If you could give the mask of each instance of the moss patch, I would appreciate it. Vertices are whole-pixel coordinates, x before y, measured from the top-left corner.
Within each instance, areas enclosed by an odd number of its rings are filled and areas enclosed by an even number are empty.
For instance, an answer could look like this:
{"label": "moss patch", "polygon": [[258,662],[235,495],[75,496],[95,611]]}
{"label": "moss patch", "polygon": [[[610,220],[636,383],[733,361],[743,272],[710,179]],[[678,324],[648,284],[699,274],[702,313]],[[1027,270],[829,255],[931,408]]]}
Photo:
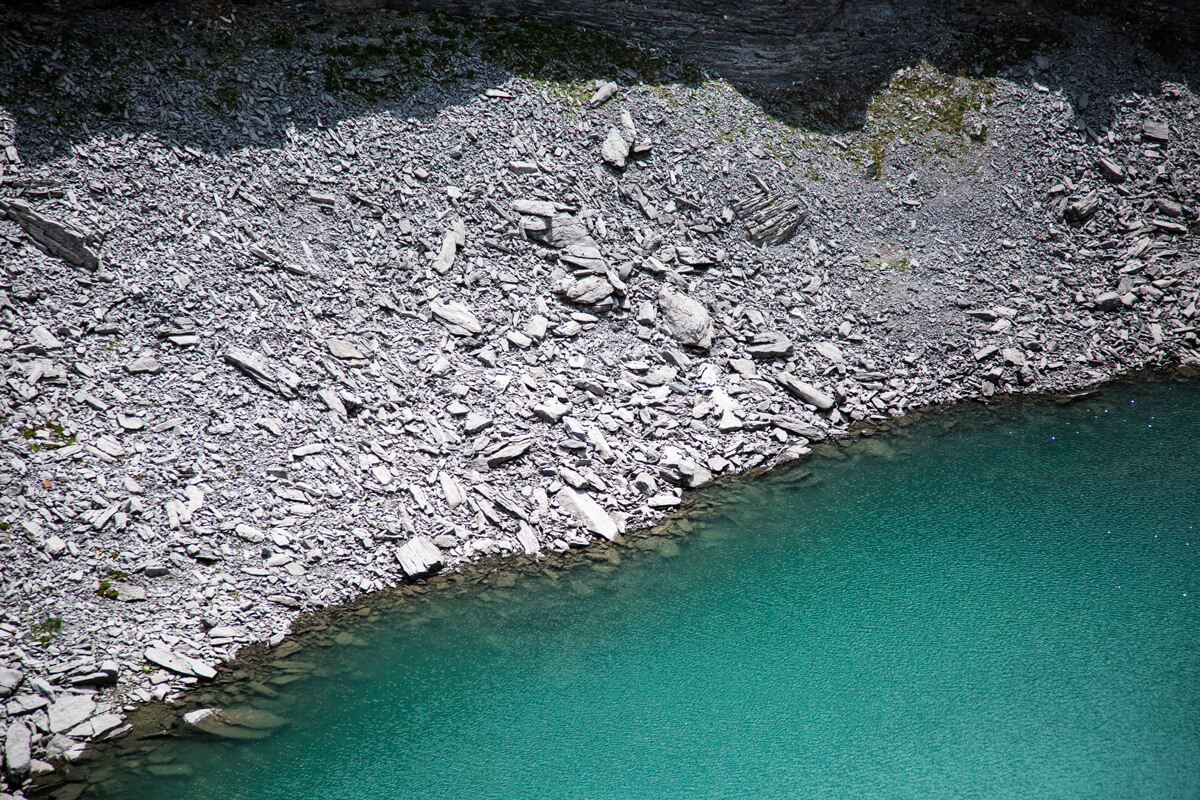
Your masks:
{"label": "moss patch", "polygon": [[[943,73],[924,59],[918,65],[898,72],[883,90],[874,97],[867,107],[867,125],[863,139],[853,153],[873,176],[881,177],[889,151],[900,142],[912,144],[931,154],[952,155],[966,147],[970,141],[982,142],[986,135],[986,128],[980,120],[995,92],[995,81],[991,79],[975,79]],[[979,120],[981,127],[970,125]]]}
{"label": "moss patch", "polygon": [[51,617],[47,616],[40,621],[30,625],[30,633],[33,640],[41,644],[48,644],[61,633],[63,625],[63,621],[61,617]]}
{"label": "moss patch", "polygon": [[22,438],[29,442],[29,448],[31,452],[38,452],[44,450],[52,450],[72,444],[76,441],[75,435],[67,435],[64,428],[61,424],[53,422],[44,422],[23,427],[20,432]]}

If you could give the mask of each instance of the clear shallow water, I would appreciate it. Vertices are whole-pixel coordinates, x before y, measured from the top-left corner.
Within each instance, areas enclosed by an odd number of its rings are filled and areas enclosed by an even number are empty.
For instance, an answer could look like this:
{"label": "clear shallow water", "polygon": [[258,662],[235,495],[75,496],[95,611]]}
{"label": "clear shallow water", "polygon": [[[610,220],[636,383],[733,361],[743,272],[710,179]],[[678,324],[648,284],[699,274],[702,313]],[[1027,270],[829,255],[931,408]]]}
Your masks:
{"label": "clear shallow water", "polygon": [[190,764],[195,776],[186,780],[127,778],[109,792],[120,798],[356,798],[888,798],[1142,798],[1194,800],[1200,792],[1200,384],[1158,384],[1115,390],[1068,407],[1039,405],[939,415],[804,465],[811,477],[796,471],[734,491],[686,537],[647,551],[623,551],[619,567],[602,562],[472,597],[445,600],[416,614],[390,614],[353,632],[368,646],[314,647],[293,658],[317,664],[323,676],[287,686],[285,701],[268,704],[294,724],[264,741],[232,744],[203,740],[170,745],[151,758]]}

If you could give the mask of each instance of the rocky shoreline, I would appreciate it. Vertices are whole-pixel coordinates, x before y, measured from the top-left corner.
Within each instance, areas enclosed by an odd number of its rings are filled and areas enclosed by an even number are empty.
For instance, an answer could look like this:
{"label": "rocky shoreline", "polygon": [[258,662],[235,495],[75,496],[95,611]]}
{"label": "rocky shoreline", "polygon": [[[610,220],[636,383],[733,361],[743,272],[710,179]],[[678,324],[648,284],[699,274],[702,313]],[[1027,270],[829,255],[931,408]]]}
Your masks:
{"label": "rocky shoreline", "polygon": [[[230,16],[198,6],[187,19],[139,20],[144,42],[170,42],[169,55],[122,40],[122,11],[68,24],[4,11],[0,73],[0,413],[0,554],[0,716],[8,793],[82,753],[86,741],[128,733],[122,710],[211,681],[219,665],[253,642],[280,643],[297,615],[492,558],[533,559],[648,529],[710,481],[804,458],[812,444],[931,403],[1078,389],[1146,368],[1200,369],[1195,303],[1200,292],[1200,100],[1182,75],[1099,20],[1080,20],[1071,38],[975,75],[949,75],[922,61],[897,73],[868,106],[863,131],[820,132],[787,127],[727,85],[660,54],[602,40],[613,63],[582,80],[513,73],[477,25],[415,14],[317,16],[282,35],[269,9]],[[108,86],[115,112],[55,119]],[[55,79],[29,87],[37,68]]]}

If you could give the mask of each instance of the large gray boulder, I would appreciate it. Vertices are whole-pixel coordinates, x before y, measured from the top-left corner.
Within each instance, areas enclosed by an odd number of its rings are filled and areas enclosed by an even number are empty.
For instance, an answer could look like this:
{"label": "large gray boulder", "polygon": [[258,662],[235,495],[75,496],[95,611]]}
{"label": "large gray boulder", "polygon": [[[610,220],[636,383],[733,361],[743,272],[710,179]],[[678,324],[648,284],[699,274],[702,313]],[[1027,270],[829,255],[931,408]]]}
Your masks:
{"label": "large gray boulder", "polygon": [[713,333],[713,323],[708,311],[702,304],[687,295],[676,292],[664,286],[658,294],[658,303],[660,315],[669,334],[682,344],[705,349],[711,348]]}

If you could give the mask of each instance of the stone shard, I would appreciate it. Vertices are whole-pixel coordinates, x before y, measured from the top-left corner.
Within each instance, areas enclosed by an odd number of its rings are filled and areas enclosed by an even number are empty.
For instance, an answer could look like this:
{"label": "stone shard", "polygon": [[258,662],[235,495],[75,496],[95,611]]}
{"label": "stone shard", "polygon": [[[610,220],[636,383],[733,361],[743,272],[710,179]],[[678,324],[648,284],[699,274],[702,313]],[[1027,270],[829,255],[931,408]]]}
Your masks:
{"label": "stone shard", "polygon": [[424,536],[416,536],[397,548],[396,553],[396,558],[405,574],[411,578],[418,578],[431,574],[441,568],[444,562],[442,554],[438,547],[428,538]]}
{"label": "stone shard", "polygon": [[828,410],[833,408],[835,404],[834,398],[787,372],[781,372],[776,378],[777,383],[802,401],[810,404],[821,410]]}
{"label": "stone shard", "polygon": [[534,555],[539,552],[540,546],[534,529],[528,524],[522,521],[518,526],[517,539],[522,548],[523,552],[527,555]]}
{"label": "stone shard", "polygon": [[597,243],[592,237],[584,223],[568,213],[555,213],[552,217],[526,216],[522,218],[522,229],[529,238],[554,248],[565,248],[573,246],[597,247]]}
{"label": "stone shard", "polygon": [[232,347],[223,356],[225,361],[239,369],[265,388],[272,390],[277,390],[276,376],[264,357],[252,351],[242,348]]}
{"label": "stone shard", "polygon": [[132,374],[156,374],[162,371],[162,365],[156,360],[152,354],[144,353],[125,365],[125,369]]}
{"label": "stone shard", "polygon": [[456,302],[440,303],[435,300],[430,303],[430,308],[433,316],[441,322],[453,333],[460,335],[471,335],[483,332],[482,326],[472,311],[464,305]]}
{"label": "stone shard", "polygon": [[524,455],[530,448],[532,443],[528,438],[510,443],[493,452],[486,457],[486,463],[488,467],[493,469],[503,464],[516,459]]}
{"label": "stone shard", "polygon": [[1153,141],[1162,142],[1166,142],[1170,140],[1170,128],[1167,123],[1157,120],[1147,119],[1143,125],[1142,130],[1144,138]]}
{"label": "stone shard", "polygon": [[451,476],[445,472],[439,472],[439,481],[449,509],[453,509],[465,502],[465,494],[460,484]]}
{"label": "stone shard", "polygon": [[94,271],[100,267],[100,258],[95,249],[96,239],[92,231],[54,220],[36,211],[25,202],[15,199],[8,200],[0,198],[0,210],[24,229],[30,237],[50,253],[71,263]]}
{"label": "stone shard", "polygon": [[774,331],[768,331],[757,335],[752,339],[752,343],[747,348],[747,353],[754,358],[764,359],[785,358],[791,355],[794,349],[790,340],[780,332]]}
{"label": "stone shard", "polygon": [[131,602],[144,601],[148,598],[144,587],[121,582],[113,582],[109,590],[116,593],[116,599],[126,602]]}
{"label": "stone shard", "polygon": [[839,347],[832,342],[826,341],[815,343],[814,349],[830,361],[836,363],[844,363],[845,360],[844,355]]}
{"label": "stone shard", "polygon": [[111,732],[118,728],[123,722],[122,715],[114,713],[107,713],[95,716],[70,730],[68,735],[72,738],[86,740],[102,736]]}
{"label": "stone shard", "polygon": [[598,87],[589,101],[590,106],[596,107],[602,104],[615,95],[618,89],[617,83],[612,82],[605,82]]}
{"label": "stone shard", "polygon": [[545,201],[526,199],[518,199],[511,202],[514,211],[520,214],[548,218],[553,218],[558,211],[557,204],[549,201]]}
{"label": "stone shard", "polygon": [[785,415],[772,415],[767,418],[774,426],[800,437],[813,441],[823,440],[826,436],[826,432],[822,429],[806,423],[801,420]]}
{"label": "stone shard", "polygon": [[38,325],[33,328],[29,335],[29,348],[30,352],[39,353],[48,353],[49,351],[62,349],[64,347],[63,343],[48,330],[44,326]]}
{"label": "stone shard", "polygon": [[712,345],[713,325],[709,313],[702,304],[686,295],[674,291],[664,286],[658,294],[658,304],[661,317],[670,335],[682,344],[707,349]]}
{"label": "stone shard", "polygon": [[1102,174],[1110,181],[1117,183],[1125,182],[1127,176],[1124,168],[1120,164],[1113,160],[1105,157],[1098,158],[1098,165]]}
{"label": "stone shard", "polygon": [[455,231],[451,230],[446,233],[442,241],[439,253],[434,261],[433,266],[434,270],[440,275],[446,274],[453,266],[455,262],[458,248],[460,246]]}
{"label": "stone shard", "polygon": [[1100,208],[1100,195],[1096,192],[1092,192],[1079,199],[1070,202],[1064,207],[1063,212],[1064,217],[1068,222],[1077,223],[1087,222]]}
{"label": "stone shard", "polygon": [[554,424],[561,422],[562,418],[572,412],[572,406],[552,398],[534,406],[532,410],[536,416],[546,422]]}
{"label": "stone shard", "polygon": [[143,652],[146,660],[158,666],[181,675],[210,679],[216,676],[216,670],[203,662],[175,652],[159,648],[148,648]]}
{"label": "stone shard", "polygon": [[564,486],[555,496],[556,503],[564,510],[576,516],[580,522],[586,529],[611,541],[617,538],[619,530],[616,524],[606,511],[594,500],[586,494],[578,492],[571,488]]}
{"label": "stone shard", "polygon": [[225,709],[204,708],[184,713],[183,720],[186,724],[206,733],[223,738],[245,740],[255,740],[265,738],[272,731],[288,724],[287,720],[268,711],[250,708]]}

